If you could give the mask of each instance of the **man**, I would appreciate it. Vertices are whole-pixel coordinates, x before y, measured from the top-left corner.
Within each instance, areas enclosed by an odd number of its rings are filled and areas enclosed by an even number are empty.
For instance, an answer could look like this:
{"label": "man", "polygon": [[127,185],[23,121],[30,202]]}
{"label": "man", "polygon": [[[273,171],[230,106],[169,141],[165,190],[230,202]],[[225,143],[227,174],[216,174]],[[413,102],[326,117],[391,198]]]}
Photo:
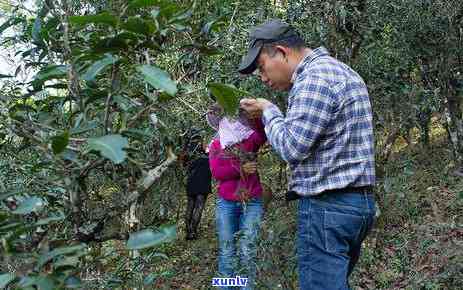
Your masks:
{"label": "man", "polygon": [[375,212],[375,205],[372,189],[375,182],[374,163],[374,145],[371,107],[366,86],[360,76],[347,65],[329,56],[325,48],[310,49],[292,27],[278,20],[272,20],[254,28],[251,32],[249,49],[239,68],[240,73],[249,74],[257,69],[261,80],[272,89],[289,91],[287,112],[285,117],[276,105],[265,99],[243,99],[239,105],[251,115],[261,114],[269,142],[277,153],[289,164],[291,171],[289,189],[299,195],[297,245],[299,280],[299,289],[349,289],[348,278],[359,257],[362,242],[371,228]]}

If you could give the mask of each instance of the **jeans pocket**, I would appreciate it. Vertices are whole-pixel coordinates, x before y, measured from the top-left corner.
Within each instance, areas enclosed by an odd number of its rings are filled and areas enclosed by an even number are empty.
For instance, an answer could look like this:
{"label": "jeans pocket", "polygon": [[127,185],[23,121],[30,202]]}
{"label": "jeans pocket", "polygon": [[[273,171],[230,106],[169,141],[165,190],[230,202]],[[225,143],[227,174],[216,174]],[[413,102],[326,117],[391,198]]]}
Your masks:
{"label": "jeans pocket", "polygon": [[331,253],[343,254],[348,255],[351,246],[356,244],[360,237],[360,233],[365,224],[365,219],[363,216],[329,211],[324,210],[324,238],[325,250]]}

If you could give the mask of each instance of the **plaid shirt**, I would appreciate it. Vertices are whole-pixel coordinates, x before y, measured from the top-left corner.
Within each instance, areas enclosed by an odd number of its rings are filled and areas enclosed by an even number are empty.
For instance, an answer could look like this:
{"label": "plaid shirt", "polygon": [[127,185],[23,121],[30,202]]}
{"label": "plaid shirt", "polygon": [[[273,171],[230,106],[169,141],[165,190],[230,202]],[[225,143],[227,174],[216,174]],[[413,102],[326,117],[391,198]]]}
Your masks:
{"label": "plaid shirt", "polygon": [[302,195],[315,195],[330,189],[339,189],[351,186],[359,186],[374,185],[375,181],[374,154],[374,141],[372,123],[372,113],[367,88],[361,77],[347,65],[330,56],[325,48],[320,47],[304,58],[295,70],[293,77],[293,85],[288,98],[288,108],[285,118],[279,108],[274,105],[267,107],[263,113],[263,120],[267,137],[274,150],[289,164],[291,172],[289,188]]}

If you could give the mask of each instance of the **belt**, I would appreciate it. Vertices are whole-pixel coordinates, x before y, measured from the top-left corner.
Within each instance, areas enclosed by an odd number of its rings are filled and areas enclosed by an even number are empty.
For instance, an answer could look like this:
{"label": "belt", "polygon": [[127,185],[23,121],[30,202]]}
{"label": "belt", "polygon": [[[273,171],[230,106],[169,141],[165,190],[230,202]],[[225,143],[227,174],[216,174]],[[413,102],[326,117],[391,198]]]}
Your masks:
{"label": "belt", "polygon": [[[359,187],[348,187],[337,189],[326,190],[315,196],[316,197],[318,197],[327,194],[335,194],[352,193],[356,193],[373,194],[374,187],[372,186],[363,186]],[[288,191],[285,195],[286,201],[289,201],[298,199],[302,197],[303,196],[299,195],[294,191]]]}
{"label": "belt", "polygon": [[336,189],[326,190],[320,193],[320,195],[327,194],[333,194],[352,193],[360,193],[373,194],[374,187],[372,186],[363,186],[359,187],[347,187],[339,189]]}

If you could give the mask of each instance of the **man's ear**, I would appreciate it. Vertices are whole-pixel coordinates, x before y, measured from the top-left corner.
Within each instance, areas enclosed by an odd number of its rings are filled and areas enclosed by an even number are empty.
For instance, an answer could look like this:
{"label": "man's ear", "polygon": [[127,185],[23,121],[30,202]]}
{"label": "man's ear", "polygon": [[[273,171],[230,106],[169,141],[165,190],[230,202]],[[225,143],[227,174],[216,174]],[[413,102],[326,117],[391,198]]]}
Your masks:
{"label": "man's ear", "polygon": [[278,52],[282,54],[284,59],[287,61],[289,53],[290,53],[290,48],[284,46],[278,45],[276,45],[275,48]]}

